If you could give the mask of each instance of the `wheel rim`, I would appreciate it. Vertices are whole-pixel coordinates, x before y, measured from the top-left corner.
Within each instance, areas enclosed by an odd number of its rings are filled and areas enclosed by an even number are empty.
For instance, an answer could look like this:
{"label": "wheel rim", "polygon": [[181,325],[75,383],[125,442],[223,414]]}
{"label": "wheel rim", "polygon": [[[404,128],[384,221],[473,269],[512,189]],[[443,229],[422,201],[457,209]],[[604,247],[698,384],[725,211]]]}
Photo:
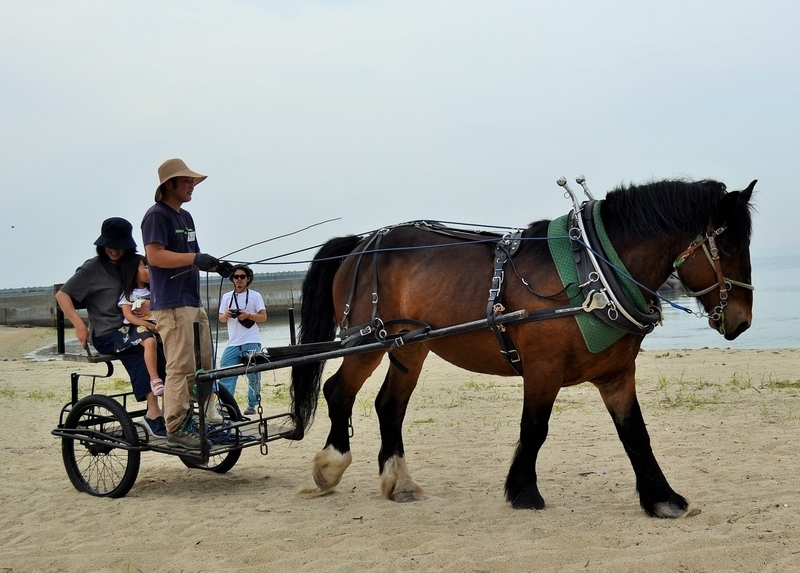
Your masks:
{"label": "wheel rim", "polygon": [[[69,475],[76,487],[92,495],[115,497],[127,493],[138,470],[139,452],[115,447],[107,443],[95,443],[82,440],[65,438],[63,442],[63,452]],[[120,413],[111,410],[107,404],[94,402],[76,406],[70,417],[72,421],[69,425],[74,429],[94,432],[128,442],[130,430],[118,417]]]}

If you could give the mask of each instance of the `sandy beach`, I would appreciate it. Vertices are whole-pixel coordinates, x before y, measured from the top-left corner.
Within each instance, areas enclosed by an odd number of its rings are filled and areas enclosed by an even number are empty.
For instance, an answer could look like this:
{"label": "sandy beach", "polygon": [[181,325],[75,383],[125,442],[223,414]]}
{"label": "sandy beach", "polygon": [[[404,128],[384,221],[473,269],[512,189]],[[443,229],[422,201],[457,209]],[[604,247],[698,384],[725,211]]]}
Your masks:
{"label": "sandy beach", "polygon": [[[249,447],[231,472],[221,475],[186,468],[176,457],[144,452],[137,482],[126,498],[100,499],[74,490],[64,470],[59,440],[50,434],[69,395],[69,374],[77,369],[75,363],[31,360],[29,353],[55,341],[54,329],[0,327],[0,465],[0,572],[56,571],[105,572],[321,571],[576,572],[800,572],[800,456],[796,440],[800,434],[800,350],[678,350],[641,352],[637,372],[639,397],[657,458],[673,488],[690,500],[690,513],[678,520],[649,519],[639,507],[632,470],[597,391],[587,384],[561,391],[538,465],[540,489],[549,507],[542,511],[515,511],[503,499],[503,485],[518,434],[522,396],[521,379],[477,375],[453,367],[433,356],[428,360],[406,417],[405,438],[409,470],[428,495],[423,503],[397,504],[379,497],[377,459],[379,436],[373,404],[384,374],[383,368],[363,387],[354,414],[353,463],[335,492],[323,496],[299,493],[311,485],[311,459],[323,445],[329,425],[323,409],[303,442],[276,441],[266,457]],[[264,374],[268,412],[286,410],[288,371]],[[76,370],[103,373],[104,366],[83,366]]]}

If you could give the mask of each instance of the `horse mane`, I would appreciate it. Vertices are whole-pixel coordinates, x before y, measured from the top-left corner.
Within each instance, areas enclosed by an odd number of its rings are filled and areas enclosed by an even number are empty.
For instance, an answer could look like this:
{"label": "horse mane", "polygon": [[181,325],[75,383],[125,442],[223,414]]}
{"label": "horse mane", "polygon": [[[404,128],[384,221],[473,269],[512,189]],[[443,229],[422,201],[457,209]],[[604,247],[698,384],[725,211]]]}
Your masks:
{"label": "horse mane", "polygon": [[693,234],[705,231],[721,199],[726,194],[726,187],[723,183],[712,180],[693,181],[679,180],[663,180],[637,185],[620,185],[607,194],[604,200],[602,214],[605,223],[618,229],[624,229],[624,234],[630,239],[644,239],[655,234],[672,234],[676,232]]}
{"label": "horse mane", "polygon": [[[654,235],[679,233],[696,234],[705,232],[710,220],[714,215],[721,199],[727,194],[725,183],[709,179],[698,181],[673,179],[649,182],[642,184],[621,184],[608,193],[601,204],[603,221],[607,228],[613,228],[630,240],[644,240]],[[729,230],[726,235],[737,244],[750,239],[752,228],[751,215],[752,205],[748,204],[748,209],[736,209],[732,219],[727,221]],[[529,238],[546,236],[549,220],[540,220],[530,224],[523,236]],[[530,241],[538,246],[538,250],[545,251],[547,241]]]}

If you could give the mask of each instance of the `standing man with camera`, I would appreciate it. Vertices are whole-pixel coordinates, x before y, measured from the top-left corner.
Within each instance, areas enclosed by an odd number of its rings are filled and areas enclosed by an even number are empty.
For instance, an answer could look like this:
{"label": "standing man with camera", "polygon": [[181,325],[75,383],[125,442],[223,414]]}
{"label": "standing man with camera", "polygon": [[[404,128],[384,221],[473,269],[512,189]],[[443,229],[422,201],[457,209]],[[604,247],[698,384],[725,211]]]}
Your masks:
{"label": "standing man with camera", "polygon": [[181,159],[169,159],[158,168],[159,182],[155,195],[155,203],[146,213],[142,221],[142,235],[150,271],[151,307],[156,321],[156,328],[162,340],[167,363],[166,368],[167,375],[164,393],[164,414],[167,431],[167,444],[177,449],[195,452],[201,450],[201,439],[190,423],[188,414],[195,380],[194,323],[200,324],[201,367],[205,370],[213,369],[212,348],[208,318],[200,299],[199,270],[216,272],[225,277],[230,276],[232,265],[200,252],[192,215],[181,207],[191,200],[195,186],[208,177],[190,170]]}
{"label": "standing man with camera", "polygon": [[[228,345],[221,356],[220,368],[242,364],[242,354],[249,351],[261,351],[260,333],[256,323],[264,323],[267,319],[265,305],[261,294],[248,288],[253,280],[253,271],[247,265],[238,265],[233,267],[230,279],[234,285],[234,290],[226,293],[221,297],[219,311],[219,321],[227,323],[228,333]],[[260,372],[247,373],[248,383],[248,405],[244,415],[255,415],[260,391]],[[237,376],[220,379],[219,381],[231,394],[235,394]]]}

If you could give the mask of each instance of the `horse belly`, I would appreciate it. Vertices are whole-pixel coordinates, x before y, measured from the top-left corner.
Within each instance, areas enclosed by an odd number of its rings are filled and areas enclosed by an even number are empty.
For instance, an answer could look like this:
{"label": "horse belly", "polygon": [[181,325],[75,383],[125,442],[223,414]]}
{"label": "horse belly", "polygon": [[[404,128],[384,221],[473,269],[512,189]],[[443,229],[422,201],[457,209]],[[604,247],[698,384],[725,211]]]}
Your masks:
{"label": "horse belly", "polygon": [[430,351],[451,364],[468,371],[485,374],[504,376],[513,376],[517,374],[503,356],[495,336],[488,331],[452,336],[424,343]]}

